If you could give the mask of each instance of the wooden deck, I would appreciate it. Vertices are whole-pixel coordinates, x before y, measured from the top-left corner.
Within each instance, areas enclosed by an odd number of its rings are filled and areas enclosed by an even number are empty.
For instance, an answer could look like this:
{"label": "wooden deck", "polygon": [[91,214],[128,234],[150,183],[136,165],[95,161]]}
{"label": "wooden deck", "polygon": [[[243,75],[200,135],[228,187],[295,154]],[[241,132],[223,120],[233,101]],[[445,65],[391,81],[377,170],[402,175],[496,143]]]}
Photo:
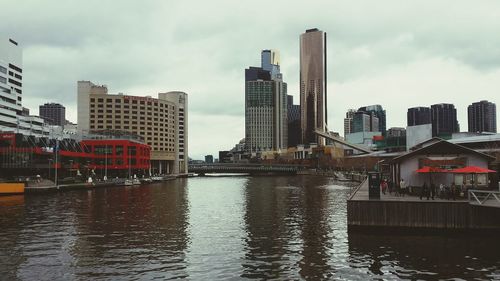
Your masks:
{"label": "wooden deck", "polygon": [[353,193],[347,201],[348,223],[349,229],[397,228],[402,229],[469,230],[487,230],[500,231],[500,208],[495,208],[470,205],[468,200],[446,200],[440,199],[428,200],[424,197],[422,201],[418,196],[398,196],[387,194],[381,194],[381,199],[374,199],[370,200],[368,196],[368,182],[364,181]]}

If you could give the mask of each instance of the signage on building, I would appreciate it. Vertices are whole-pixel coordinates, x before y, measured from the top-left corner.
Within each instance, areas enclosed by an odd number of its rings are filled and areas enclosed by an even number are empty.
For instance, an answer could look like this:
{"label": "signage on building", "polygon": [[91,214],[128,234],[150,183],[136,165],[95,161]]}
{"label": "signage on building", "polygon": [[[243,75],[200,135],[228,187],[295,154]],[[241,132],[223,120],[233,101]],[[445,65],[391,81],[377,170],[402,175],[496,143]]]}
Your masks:
{"label": "signage on building", "polygon": [[451,168],[463,167],[467,165],[466,164],[467,159],[464,157],[427,157],[425,158],[419,158],[419,168],[426,166],[430,167]]}

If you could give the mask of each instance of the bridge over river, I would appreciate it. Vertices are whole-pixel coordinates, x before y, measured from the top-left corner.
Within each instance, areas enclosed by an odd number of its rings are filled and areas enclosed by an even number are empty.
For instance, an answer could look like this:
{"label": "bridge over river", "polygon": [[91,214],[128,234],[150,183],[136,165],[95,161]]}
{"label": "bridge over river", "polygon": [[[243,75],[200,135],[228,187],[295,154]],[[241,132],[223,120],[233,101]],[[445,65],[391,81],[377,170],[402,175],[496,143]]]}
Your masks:
{"label": "bridge over river", "polygon": [[189,164],[188,168],[190,173],[202,174],[219,173],[238,173],[261,174],[271,173],[282,174],[296,174],[300,170],[304,169],[304,167],[299,165],[273,164],[274,165],[258,164],[251,164],[229,163],[218,163],[214,164]]}

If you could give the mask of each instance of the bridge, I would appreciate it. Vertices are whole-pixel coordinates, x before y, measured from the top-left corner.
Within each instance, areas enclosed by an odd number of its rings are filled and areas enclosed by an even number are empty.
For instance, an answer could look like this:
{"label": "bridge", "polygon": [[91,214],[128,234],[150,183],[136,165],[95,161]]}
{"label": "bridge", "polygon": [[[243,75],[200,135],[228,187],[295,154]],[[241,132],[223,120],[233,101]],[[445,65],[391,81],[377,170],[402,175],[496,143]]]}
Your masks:
{"label": "bridge", "polygon": [[362,154],[368,154],[372,152],[368,149],[362,146],[350,143],[340,138],[334,136],[326,132],[319,131],[315,131],[314,133],[324,138],[332,141],[335,143],[340,143],[340,144],[348,147],[358,151]]}
{"label": "bridge", "polygon": [[303,167],[299,165],[294,165],[276,164],[272,165],[266,164],[259,164],[225,163],[217,163],[215,164],[189,164],[188,169],[190,173],[202,174],[221,173],[237,173],[260,174],[272,173],[283,174],[296,174],[298,171],[303,169]]}

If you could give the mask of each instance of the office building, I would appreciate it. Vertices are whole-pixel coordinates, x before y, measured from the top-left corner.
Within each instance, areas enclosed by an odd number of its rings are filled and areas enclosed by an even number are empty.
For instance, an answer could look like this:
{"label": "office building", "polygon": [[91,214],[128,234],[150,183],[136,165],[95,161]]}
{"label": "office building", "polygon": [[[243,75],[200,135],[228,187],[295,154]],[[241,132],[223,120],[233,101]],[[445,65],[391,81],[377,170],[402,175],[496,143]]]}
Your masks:
{"label": "office building", "polygon": [[282,76],[279,72],[279,56],[276,51],[263,50],[261,54],[261,67],[251,67],[245,70],[245,137],[246,151],[250,153],[259,153],[265,151],[275,151],[287,148],[288,129],[287,114],[287,85],[282,80]]}
{"label": "office building", "polygon": [[431,124],[431,109],[428,107],[415,107],[413,108],[409,108],[407,112],[407,126],[414,126],[427,124]]}
{"label": "office building", "polygon": [[452,134],[460,131],[458,122],[457,117],[457,113],[455,108],[453,104],[446,104],[443,103],[431,105],[431,114],[432,132],[432,136],[434,137],[451,138]]}
{"label": "office building", "polygon": [[379,121],[378,117],[376,117],[374,112],[356,111],[353,116],[352,127],[352,133],[365,132],[380,132],[379,127]]}
{"label": "office building", "polygon": [[346,112],[346,116],[344,119],[344,137],[349,134],[353,133],[354,132],[353,127],[353,118],[356,111],[355,109],[350,109]]}
{"label": "office building", "polygon": [[40,105],[39,108],[39,116],[43,118],[45,122],[51,125],[64,126],[66,123],[65,108],[63,105],[56,103],[45,103],[44,105]]}
{"label": "office building", "polygon": [[173,92],[159,93],[157,98],[117,94],[109,94],[106,86],[96,85],[89,81],[78,81],[78,129],[81,134],[86,134],[93,132],[113,131],[118,132],[123,131],[136,134],[144,138],[145,142],[151,147],[151,169],[153,174],[179,173],[186,173],[188,161],[188,127],[188,105],[187,94],[183,92]]}
{"label": "office building", "polygon": [[494,103],[485,100],[473,103],[468,106],[468,132],[488,132],[495,133],[497,132],[496,115],[496,106]]}
{"label": "office building", "polygon": [[288,147],[294,147],[300,144],[301,139],[300,120],[300,105],[295,105],[293,101],[293,96],[288,94],[287,98],[288,116]]}
{"label": "office building", "polygon": [[358,109],[358,111],[361,111],[366,112],[372,115],[377,118],[377,121],[374,121],[378,122],[377,126],[372,126],[371,131],[377,131],[381,132],[384,137],[386,134],[386,112],[382,107],[381,105],[371,105],[369,106],[365,106]]}
{"label": "office building", "polygon": [[211,164],[215,162],[214,161],[213,155],[206,155],[205,158],[205,163]]}
{"label": "office building", "polygon": [[45,136],[49,134],[48,128],[44,124],[43,119],[37,116],[33,116],[29,115],[29,110],[27,111],[22,107],[23,85],[23,73],[22,50],[17,42],[11,39],[0,39],[0,132],[8,132],[17,133],[34,136]]}
{"label": "office building", "polygon": [[300,95],[301,117],[301,138],[303,144],[316,143],[320,145],[324,145],[324,139],[317,136],[314,131],[327,132],[327,62],[326,33],[315,28],[307,30],[300,37]]}

